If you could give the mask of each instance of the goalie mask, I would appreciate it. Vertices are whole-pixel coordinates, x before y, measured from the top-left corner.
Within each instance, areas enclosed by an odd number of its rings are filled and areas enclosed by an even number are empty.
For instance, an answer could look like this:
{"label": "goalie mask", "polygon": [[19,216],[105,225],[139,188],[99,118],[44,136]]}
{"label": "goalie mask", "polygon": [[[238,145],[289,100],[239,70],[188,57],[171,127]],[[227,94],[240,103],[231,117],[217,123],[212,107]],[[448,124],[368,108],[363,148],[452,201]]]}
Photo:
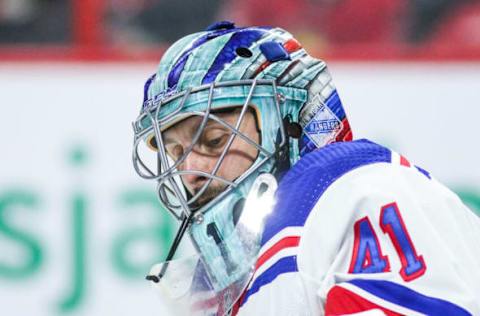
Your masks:
{"label": "goalie mask", "polygon": [[[134,141],[133,160],[135,169],[141,177],[156,181],[158,194],[163,205],[182,223],[165,263],[154,267],[149,276],[174,305],[177,314],[220,315],[227,313],[244,290],[253,274],[265,220],[275,206],[274,195],[278,179],[302,156],[333,141],[351,140],[350,128],[341,104],[324,62],[311,57],[291,35],[282,29],[257,27],[239,28],[228,22],[219,22],[204,32],[189,35],[179,40],[166,51],[155,74],[146,81],[144,92],[144,100],[140,115],[134,123]],[[172,260],[176,249],[186,231],[198,254],[190,258]]]}

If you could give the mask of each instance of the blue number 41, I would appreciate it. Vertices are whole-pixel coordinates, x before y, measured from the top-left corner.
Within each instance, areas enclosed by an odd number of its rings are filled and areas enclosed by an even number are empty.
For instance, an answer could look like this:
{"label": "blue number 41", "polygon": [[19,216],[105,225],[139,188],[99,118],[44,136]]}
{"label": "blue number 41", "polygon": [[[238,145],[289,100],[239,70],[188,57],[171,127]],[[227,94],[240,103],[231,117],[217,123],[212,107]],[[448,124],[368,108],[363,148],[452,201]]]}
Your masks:
{"label": "blue number 41", "polygon": [[[380,219],[380,226],[383,232],[387,234],[391,240],[399,258],[402,266],[400,273],[401,277],[407,282],[416,279],[425,273],[426,267],[423,256],[418,255],[416,251],[396,203],[392,203],[386,205],[381,208]],[[383,255],[377,236],[368,217],[364,217],[354,224],[354,244],[352,258],[349,269],[349,273],[377,273],[390,271],[390,265],[388,256]]]}

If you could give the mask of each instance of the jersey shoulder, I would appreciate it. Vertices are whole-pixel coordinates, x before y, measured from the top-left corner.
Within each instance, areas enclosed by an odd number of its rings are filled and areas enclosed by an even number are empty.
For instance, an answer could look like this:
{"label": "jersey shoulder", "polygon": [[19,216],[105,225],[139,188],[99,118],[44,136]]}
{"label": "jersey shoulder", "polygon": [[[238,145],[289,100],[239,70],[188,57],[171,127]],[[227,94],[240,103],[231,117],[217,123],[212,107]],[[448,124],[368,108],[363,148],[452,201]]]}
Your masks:
{"label": "jersey shoulder", "polygon": [[336,181],[349,172],[363,166],[378,163],[390,163],[392,159],[392,153],[389,149],[370,141],[364,139],[355,141],[334,143],[308,154],[298,161],[287,173],[280,182],[276,195],[277,204],[274,210],[267,220],[262,240],[262,246],[279,232],[289,227],[302,227],[315,204],[328,188]]}
{"label": "jersey shoulder", "polygon": [[[242,301],[242,305],[251,302],[251,296],[259,297],[257,293],[276,293],[285,289],[292,289],[299,284],[303,284],[299,273],[299,261],[302,257],[302,246],[300,242],[308,233],[309,229],[304,227],[322,196],[327,197],[326,191],[335,183],[340,183],[340,179],[346,179],[351,172],[360,168],[377,164],[401,164],[402,159],[400,155],[382,146],[367,140],[359,140],[350,142],[334,143],[304,156],[287,172],[280,182],[276,194],[276,204],[266,221],[263,233],[258,257],[254,275]],[[303,285],[298,290],[303,293]],[[408,164],[405,158],[402,164]],[[315,292],[306,291],[311,294]],[[313,296],[311,302],[315,301]]]}
{"label": "jersey shoulder", "polygon": [[[299,253],[299,245],[306,221],[317,202],[328,188],[336,181],[346,174],[353,170],[366,165],[391,161],[391,151],[386,148],[366,140],[355,141],[331,144],[304,156],[286,173],[280,182],[276,194],[276,205],[266,221],[262,237],[260,249],[254,276],[243,298],[241,306],[250,304],[252,296],[259,297],[257,293],[268,293],[272,291],[278,295],[279,291],[283,293],[281,289],[291,289],[299,284],[297,257]],[[298,292],[302,292],[303,286],[299,286]]]}

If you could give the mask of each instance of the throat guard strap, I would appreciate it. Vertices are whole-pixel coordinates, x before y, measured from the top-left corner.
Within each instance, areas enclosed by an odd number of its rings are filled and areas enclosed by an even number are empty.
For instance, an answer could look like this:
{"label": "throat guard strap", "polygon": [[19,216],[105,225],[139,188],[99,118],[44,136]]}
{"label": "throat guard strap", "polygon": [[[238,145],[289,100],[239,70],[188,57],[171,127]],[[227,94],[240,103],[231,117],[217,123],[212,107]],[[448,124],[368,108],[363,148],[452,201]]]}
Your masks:
{"label": "throat guard strap", "polygon": [[187,229],[193,215],[187,216],[189,217],[184,217],[173,242],[170,248],[164,263],[163,264],[160,273],[157,275],[150,275],[146,276],[146,279],[155,283],[158,283],[165,274],[168,267],[169,261],[172,260],[183,237]]}
{"label": "throat guard strap", "polygon": [[[290,138],[293,136],[286,133],[285,145],[281,146],[276,145],[275,158],[275,163],[273,167],[273,171],[272,173],[275,177],[279,183],[283,175],[291,168],[289,155],[290,153]],[[290,117],[286,117],[283,119],[284,131],[288,131],[291,124]],[[281,132],[279,129],[277,136],[277,144],[281,143]]]}

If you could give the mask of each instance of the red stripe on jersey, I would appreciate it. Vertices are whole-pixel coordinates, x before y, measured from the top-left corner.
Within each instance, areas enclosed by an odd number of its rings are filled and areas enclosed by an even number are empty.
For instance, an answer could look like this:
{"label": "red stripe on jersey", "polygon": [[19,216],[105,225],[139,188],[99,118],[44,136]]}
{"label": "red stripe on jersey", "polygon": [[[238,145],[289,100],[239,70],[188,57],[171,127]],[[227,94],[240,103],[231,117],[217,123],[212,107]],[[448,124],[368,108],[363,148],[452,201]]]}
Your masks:
{"label": "red stripe on jersey", "polygon": [[280,240],[262,254],[257,261],[257,263],[255,269],[256,270],[261,266],[269,259],[277,253],[283,249],[298,246],[300,239],[300,237],[296,236],[286,237]]}
{"label": "red stripe on jersey", "polygon": [[[290,237],[285,237],[281,239],[272,246],[265,251],[258,259],[255,268],[255,272],[269,259],[279,252],[283,249],[295,247],[299,245],[300,237],[298,236],[288,236]],[[245,297],[248,287],[251,283],[253,279],[252,278],[244,291],[233,307],[232,312],[232,316],[237,315],[239,308],[243,301]]]}
{"label": "red stripe on jersey", "polygon": [[247,289],[245,289],[237,301],[232,308],[232,312],[231,314],[232,316],[236,316],[238,313],[240,309],[240,306],[244,299],[247,292]]}
{"label": "red stripe on jersey", "polygon": [[409,161],[403,156],[400,156],[400,164],[403,166],[410,167],[411,165]]}
{"label": "red stripe on jersey", "polygon": [[328,293],[325,308],[325,315],[330,316],[357,313],[370,310],[377,309],[383,311],[386,315],[391,316],[398,316],[403,315],[384,308],[376,304],[371,302],[356,294],[342,287],[338,286],[334,286]]}

